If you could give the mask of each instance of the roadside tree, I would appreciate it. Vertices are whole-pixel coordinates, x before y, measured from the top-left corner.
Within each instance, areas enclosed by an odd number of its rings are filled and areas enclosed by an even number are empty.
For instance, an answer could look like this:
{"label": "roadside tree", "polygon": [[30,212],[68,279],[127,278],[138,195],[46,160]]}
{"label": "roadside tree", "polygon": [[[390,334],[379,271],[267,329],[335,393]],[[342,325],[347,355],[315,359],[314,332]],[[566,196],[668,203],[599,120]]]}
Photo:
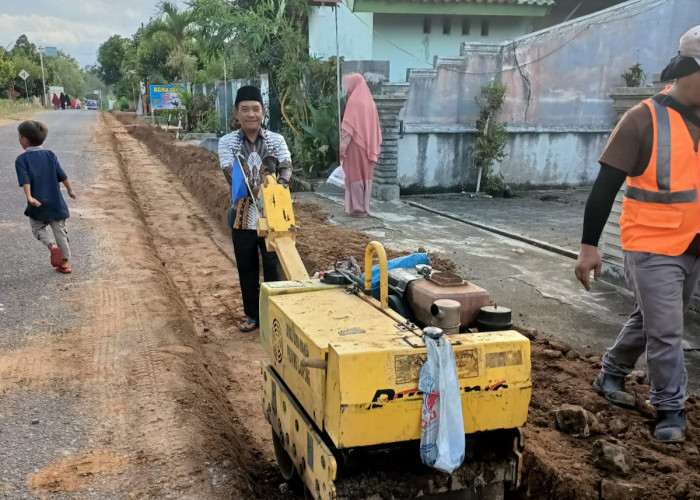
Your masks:
{"label": "roadside tree", "polygon": [[113,35],[98,48],[97,60],[100,68],[100,75],[105,84],[110,85],[116,84],[122,76],[123,61],[125,56],[128,40],[118,35]]}

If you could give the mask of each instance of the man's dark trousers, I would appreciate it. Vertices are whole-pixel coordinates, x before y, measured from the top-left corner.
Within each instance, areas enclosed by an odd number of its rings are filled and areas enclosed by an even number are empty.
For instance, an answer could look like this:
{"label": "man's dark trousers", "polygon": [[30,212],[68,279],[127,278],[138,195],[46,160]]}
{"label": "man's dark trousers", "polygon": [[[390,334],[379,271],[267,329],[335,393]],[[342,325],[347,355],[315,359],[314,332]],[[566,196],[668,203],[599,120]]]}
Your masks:
{"label": "man's dark trousers", "polygon": [[262,257],[264,281],[278,281],[280,276],[280,267],[276,253],[267,251],[264,238],[258,237],[257,231],[253,230],[232,229],[232,239],[239,277],[245,314],[250,318],[259,321],[259,264],[258,251]]}

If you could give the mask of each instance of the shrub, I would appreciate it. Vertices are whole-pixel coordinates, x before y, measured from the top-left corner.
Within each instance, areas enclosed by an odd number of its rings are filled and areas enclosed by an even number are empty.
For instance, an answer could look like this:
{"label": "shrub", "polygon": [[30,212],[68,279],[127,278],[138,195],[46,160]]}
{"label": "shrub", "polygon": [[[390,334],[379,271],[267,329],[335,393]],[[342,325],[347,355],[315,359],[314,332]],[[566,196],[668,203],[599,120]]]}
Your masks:
{"label": "shrub", "polygon": [[476,137],[473,145],[469,148],[472,156],[472,164],[479,173],[485,190],[488,188],[495,192],[499,190],[501,194],[506,184],[501,173],[492,173],[492,168],[495,163],[501,161],[506,157],[505,148],[507,141],[506,123],[498,121],[497,116],[505,99],[506,87],[502,82],[492,81],[482,87],[480,95],[475,98],[480,108],[480,112],[476,124]]}
{"label": "shrub", "polygon": [[646,82],[647,74],[643,70],[640,63],[638,62],[628,68],[626,72],[621,75],[621,76],[625,81],[627,87],[641,87]]}

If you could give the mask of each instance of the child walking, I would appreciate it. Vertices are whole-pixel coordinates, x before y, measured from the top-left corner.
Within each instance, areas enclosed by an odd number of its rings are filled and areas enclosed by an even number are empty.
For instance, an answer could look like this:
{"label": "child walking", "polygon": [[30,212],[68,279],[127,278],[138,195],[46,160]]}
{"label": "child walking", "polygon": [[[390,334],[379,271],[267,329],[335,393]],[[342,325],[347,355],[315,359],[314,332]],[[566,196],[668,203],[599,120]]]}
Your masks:
{"label": "child walking", "polygon": [[[16,158],[15,165],[19,185],[23,188],[28,203],[24,214],[29,217],[33,235],[50,249],[50,263],[61,273],[68,274],[72,272],[69,262],[71,255],[65,220],[69,217],[69,212],[60,190],[60,182],[65,185],[68,195],[74,200],[77,196],[71,186],[66,174],[61,167],[56,156],[52,151],[44,149],[42,145],[48,133],[46,125],[38,121],[29,120],[23,122],[18,126],[19,142],[25,151]],[[49,234],[47,226],[51,227],[54,239]]]}

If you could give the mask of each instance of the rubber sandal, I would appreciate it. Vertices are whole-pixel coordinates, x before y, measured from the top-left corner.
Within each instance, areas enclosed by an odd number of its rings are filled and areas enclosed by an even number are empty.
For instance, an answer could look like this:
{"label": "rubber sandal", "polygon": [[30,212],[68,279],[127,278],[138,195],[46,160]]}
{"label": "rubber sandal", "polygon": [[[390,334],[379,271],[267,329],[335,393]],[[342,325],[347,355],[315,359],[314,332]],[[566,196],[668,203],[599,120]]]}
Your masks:
{"label": "rubber sandal", "polygon": [[251,332],[257,329],[258,327],[258,321],[257,321],[253,319],[248,319],[247,321],[239,326],[239,330],[242,332]]}
{"label": "rubber sandal", "polygon": [[56,246],[50,249],[50,261],[52,266],[57,268],[61,266],[63,259],[61,249],[57,246]]}
{"label": "rubber sandal", "polygon": [[56,271],[57,271],[64,274],[68,274],[72,273],[72,269],[70,267],[66,268],[64,268],[59,265],[60,266],[56,267]]}

